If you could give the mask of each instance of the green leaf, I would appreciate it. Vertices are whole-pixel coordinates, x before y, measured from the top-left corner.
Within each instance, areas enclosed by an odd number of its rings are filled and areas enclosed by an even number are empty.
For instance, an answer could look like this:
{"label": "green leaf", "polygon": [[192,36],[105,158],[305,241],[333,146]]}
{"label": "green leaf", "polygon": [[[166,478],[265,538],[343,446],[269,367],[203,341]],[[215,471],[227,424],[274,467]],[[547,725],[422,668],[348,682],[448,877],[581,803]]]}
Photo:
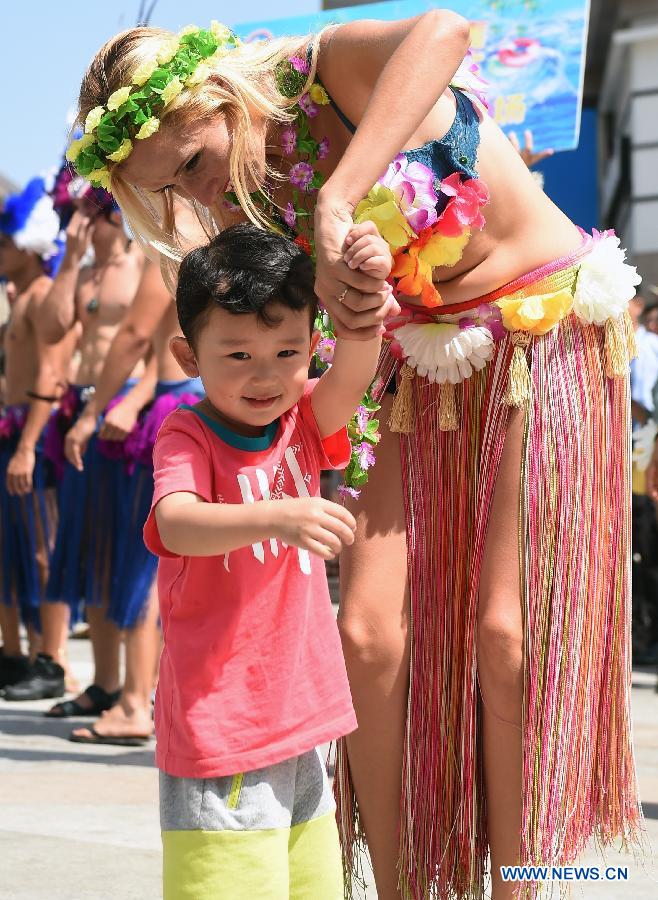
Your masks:
{"label": "green leaf", "polygon": [[310,154],[316,151],[317,143],[312,139],[298,139],[296,144],[298,152],[303,153]]}

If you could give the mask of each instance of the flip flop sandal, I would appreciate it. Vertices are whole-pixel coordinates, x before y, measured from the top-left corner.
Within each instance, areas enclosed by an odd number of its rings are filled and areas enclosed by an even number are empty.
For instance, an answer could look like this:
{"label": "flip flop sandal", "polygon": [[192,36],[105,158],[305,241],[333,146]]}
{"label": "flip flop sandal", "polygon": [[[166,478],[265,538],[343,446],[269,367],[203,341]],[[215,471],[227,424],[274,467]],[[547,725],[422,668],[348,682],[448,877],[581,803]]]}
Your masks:
{"label": "flip flop sandal", "polygon": [[72,733],[69,738],[70,741],[83,744],[96,744],[126,746],[132,747],[143,746],[150,742],[152,735],[144,736],[108,736],[99,734],[93,726],[86,729],[90,735],[79,735]]}
{"label": "flip flop sandal", "polygon": [[56,704],[49,710],[44,713],[45,717],[56,718],[81,717],[97,717],[117,703],[120,696],[120,690],[109,693],[97,685],[93,684],[85,689],[84,693],[92,702],[92,707],[84,707],[75,700],[67,700]]}

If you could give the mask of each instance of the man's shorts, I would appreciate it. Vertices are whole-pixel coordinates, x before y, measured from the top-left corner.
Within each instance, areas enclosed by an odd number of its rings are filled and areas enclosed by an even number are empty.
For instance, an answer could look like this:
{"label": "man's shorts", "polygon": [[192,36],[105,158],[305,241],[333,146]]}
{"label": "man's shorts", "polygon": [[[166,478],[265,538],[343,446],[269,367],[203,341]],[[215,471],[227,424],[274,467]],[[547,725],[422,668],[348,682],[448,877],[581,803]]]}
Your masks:
{"label": "man's shorts", "polygon": [[163,846],[163,874],[164,900],[335,900],[343,899],[343,875],[334,804],[323,759],[317,749],[302,755],[256,771],[209,779],[180,778],[160,772],[160,812]]}

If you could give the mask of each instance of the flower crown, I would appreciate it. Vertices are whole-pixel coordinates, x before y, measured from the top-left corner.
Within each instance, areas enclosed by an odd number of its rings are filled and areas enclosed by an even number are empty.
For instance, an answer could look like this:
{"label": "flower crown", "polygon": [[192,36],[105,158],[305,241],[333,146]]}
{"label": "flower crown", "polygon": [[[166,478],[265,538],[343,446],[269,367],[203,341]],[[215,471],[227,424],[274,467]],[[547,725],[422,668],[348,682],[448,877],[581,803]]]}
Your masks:
{"label": "flower crown", "polygon": [[165,41],[154,59],[142,63],[133,74],[131,85],[119,88],[108,99],[106,107],[98,106],[91,110],[85,120],[83,137],[70,143],[66,156],[77,172],[94,186],[110,190],[110,173],[106,163],[119,163],[128,157],[133,147],[133,139],[142,140],[157,132],[160,125],[159,115],[183,90],[203,83],[210,75],[215,62],[240,43],[238,38],[225,26],[213,20],[209,29],[200,29],[193,25],[185,27],[179,34]]}

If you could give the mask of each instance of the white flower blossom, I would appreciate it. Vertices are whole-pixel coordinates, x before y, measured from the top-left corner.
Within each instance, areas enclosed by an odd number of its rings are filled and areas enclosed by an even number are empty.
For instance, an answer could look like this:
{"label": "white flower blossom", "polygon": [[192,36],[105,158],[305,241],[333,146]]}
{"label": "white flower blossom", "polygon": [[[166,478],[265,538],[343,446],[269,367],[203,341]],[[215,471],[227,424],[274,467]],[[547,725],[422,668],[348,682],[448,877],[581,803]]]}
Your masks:
{"label": "white flower blossom", "polygon": [[626,255],[617,236],[611,234],[607,234],[595,240],[591,251],[580,264],[573,304],[573,311],[584,322],[601,326],[610,318],[617,319],[626,310],[628,303],[635,295],[635,286],[642,281],[635,268],[625,262]]}

